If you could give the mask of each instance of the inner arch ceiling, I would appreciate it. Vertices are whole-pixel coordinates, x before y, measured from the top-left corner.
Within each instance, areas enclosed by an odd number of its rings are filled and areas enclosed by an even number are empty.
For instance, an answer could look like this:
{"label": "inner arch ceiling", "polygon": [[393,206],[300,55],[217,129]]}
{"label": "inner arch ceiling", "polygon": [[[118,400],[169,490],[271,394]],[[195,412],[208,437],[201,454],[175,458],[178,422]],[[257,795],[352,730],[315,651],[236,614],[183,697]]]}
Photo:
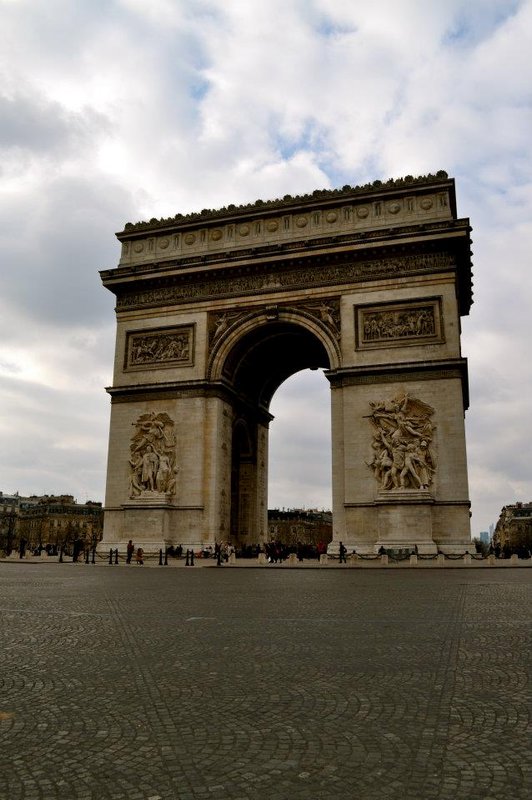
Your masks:
{"label": "inner arch ceiling", "polygon": [[232,349],[225,362],[223,370],[224,377],[230,381],[238,393],[244,395],[247,401],[268,410],[273,396],[280,385],[293,374],[305,369],[332,368],[325,347],[314,334],[302,327],[292,323],[279,321],[256,328],[241,338]]}

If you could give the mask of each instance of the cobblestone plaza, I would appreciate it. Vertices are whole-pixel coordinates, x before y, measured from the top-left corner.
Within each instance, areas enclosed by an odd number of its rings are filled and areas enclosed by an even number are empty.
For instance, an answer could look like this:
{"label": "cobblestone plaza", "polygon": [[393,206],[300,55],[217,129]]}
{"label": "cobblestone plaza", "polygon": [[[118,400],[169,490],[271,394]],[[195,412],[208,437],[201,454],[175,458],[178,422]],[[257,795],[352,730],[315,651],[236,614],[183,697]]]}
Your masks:
{"label": "cobblestone plaza", "polygon": [[530,571],[522,569],[389,570],[208,568],[174,569],[57,564],[0,563],[1,629],[0,684],[0,799],[5,800],[228,800],[382,800],[420,800],[523,799],[531,797],[527,676],[530,648]]}

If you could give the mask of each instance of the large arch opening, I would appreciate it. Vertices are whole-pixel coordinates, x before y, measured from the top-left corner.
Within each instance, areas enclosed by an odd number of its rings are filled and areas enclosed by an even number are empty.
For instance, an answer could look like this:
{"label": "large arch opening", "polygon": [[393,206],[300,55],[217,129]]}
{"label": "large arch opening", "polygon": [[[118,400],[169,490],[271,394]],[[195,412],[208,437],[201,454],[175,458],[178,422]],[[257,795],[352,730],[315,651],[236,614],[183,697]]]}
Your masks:
{"label": "large arch opening", "polygon": [[330,385],[321,370],[304,370],[293,375],[282,384],[273,397],[270,410],[274,418],[270,426],[268,496],[268,507],[278,509],[288,508],[330,510],[332,505],[331,428]]}
{"label": "large arch opening", "polygon": [[306,557],[316,557],[324,551],[332,539],[332,480],[331,397],[330,385],[321,370],[304,370],[290,377],[279,387],[272,400],[270,410],[274,418],[270,426],[268,486],[268,538]]}
{"label": "large arch opening", "polygon": [[[326,344],[314,331],[292,321],[276,319],[257,325],[240,336],[226,354],[221,371],[222,380],[231,386],[234,398],[232,411],[233,417],[231,452],[231,479],[230,540],[238,547],[258,544],[269,537],[267,516],[268,506],[269,441],[270,423],[274,426],[271,404],[274,396],[283,384],[295,375],[306,375],[308,385],[310,375],[321,378],[327,392],[331,392],[320,370],[331,368],[331,360]],[[300,419],[311,418],[313,401],[310,396],[305,403],[306,414],[300,414]],[[330,432],[330,398],[326,403],[327,424],[325,429]],[[329,432],[327,460],[330,464],[330,436]],[[284,393],[281,389],[281,416]],[[299,424],[298,430],[302,435],[304,429]],[[328,480],[330,486],[330,468]]]}

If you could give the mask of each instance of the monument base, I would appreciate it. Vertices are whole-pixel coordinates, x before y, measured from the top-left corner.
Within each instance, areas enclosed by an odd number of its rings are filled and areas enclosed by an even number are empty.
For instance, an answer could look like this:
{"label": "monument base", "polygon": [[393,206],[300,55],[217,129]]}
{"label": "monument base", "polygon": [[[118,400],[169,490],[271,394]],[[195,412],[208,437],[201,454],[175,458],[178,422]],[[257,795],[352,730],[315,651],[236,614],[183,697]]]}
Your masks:
{"label": "monument base", "polygon": [[167,506],[171,504],[171,498],[168,494],[152,491],[144,491],[136,496],[129,499],[131,500],[123,505],[124,508],[139,508],[149,506],[149,507],[160,506]]}
{"label": "monument base", "polygon": [[375,503],[378,509],[378,537],[374,547],[376,552],[382,547],[388,550],[403,550],[410,549],[424,555],[436,554],[438,550],[432,534],[432,508],[434,504],[434,498],[428,490],[405,489],[395,489],[387,491],[379,491]]}

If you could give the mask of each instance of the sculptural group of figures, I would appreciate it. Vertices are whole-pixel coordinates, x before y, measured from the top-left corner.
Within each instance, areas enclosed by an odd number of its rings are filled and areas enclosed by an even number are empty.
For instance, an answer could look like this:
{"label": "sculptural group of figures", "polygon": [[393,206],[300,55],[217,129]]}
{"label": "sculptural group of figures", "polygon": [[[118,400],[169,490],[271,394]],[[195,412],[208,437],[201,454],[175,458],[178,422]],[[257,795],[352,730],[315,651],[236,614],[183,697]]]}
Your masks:
{"label": "sculptural group of figures", "polygon": [[141,416],[135,424],[136,430],[131,442],[130,451],[130,498],[134,498],[146,492],[155,492],[171,496],[175,492],[176,477],[178,470],[175,465],[175,448],[176,444],[173,430],[174,424],[167,414],[150,412]]}
{"label": "sculptural group of figures", "polygon": [[433,427],[430,420],[433,410],[430,406],[405,394],[391,401],[369,403],[372,411],[369,417],[375,429],[372,447],[374,452],[373,459],[368,465],[372,470],[382,490],[403,489],[427,490],[431,484],[436,467],[435,460],[431,450]]}
{"label": "sculptural group of figures", "polygon": [[434,313],[431,307],[412,309],[402,312],[385,312],[369,314],[364,321],[364,340],[369,341],[384,339],[432,335],[435,331],[434,324]]}
{"label": "sculptural group of figures", "polygon": [[131,347],[130,364],[132,366],[154,362],[175,361],[187,360],[189,358],[190,348],[189,336],[185,333],[179,334],[160,334],[154,335],[136,336],[133,340]]}

